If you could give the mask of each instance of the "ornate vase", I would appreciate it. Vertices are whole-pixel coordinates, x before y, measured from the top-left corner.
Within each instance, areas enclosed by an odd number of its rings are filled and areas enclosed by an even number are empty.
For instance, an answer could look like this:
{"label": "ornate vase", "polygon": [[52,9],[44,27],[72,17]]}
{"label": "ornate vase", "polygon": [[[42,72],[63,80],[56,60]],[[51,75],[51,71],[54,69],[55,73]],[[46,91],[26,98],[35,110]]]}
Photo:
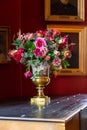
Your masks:
{"label": "ornate vase", "polygon": [[32,65],[32,70],[34,77],[33,76],[32,81],[36,87],[37,91],[37,95],[32,98],[31,99],[31,104],[43,105],[49,103],[50,102],[50,98],[51,97],[45,96],[44,92],[44,88],[50,83],[50,79],[49,74],[50,66],[46,63],[48,62],[43,62],[45,63],[36,63]]}

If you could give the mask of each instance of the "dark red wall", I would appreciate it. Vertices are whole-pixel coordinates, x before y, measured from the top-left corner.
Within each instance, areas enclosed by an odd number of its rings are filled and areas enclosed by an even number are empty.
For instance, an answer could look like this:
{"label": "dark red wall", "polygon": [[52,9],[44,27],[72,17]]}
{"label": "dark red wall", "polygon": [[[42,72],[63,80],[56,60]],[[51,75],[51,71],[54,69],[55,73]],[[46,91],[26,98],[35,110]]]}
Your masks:
{"label": "dark red wall", "polygon": [[[0,2],[0,26],[10,26],[11,28],[11,41],[14,34],[18,32],[19,28],[23,29],[22,30],[22,32],[31,32],[35,31],[39,29],[45,29],[47,24],[51,23],[53,22],[46,22],[44,19],[44,0],[34,0],[36,1],[30,0],[6,0],[5,2],[2,0]],[[0,65],[0,99],[12,98],[16,97],[27,96],[31,96],[35,94],[36,93],[36,89],[35,89],[33,84],[30,79],[26,79],[23,74],[25,68],[19,64],[16,64],[15,61],[11,61],[10,63],[6,64]],[[61,95],[72,94],[83,93],[87,93],[87,77],[85,76],[59,76],[56,78],[52,78],[51,81],[50,85],[45,89],[45,93],[49,95]],[[87,25],[87,17],[85,18],[85,22],[79,23],[71,23],[69,24],[74,24]],[[64,24],[64,22],[56,22],[56,24]],[[86,16],[87,16],[87,8],[85,12]],[[87,2],[86,0],[85,6],[87,6]],[[65,23],[68,24],[70,23]],[[55,25],[55,22],[54,23]]]}
{"label": "dark red wall", "polygon": [[[20,70],[19,67],[13,60],[11,63],[7,64],[0,64],[0,99],[4,99],[8,98],[15,97],[19,96],[21,92],[20,91],[20,72],[19,74]],[[17,32],[20,26],[20,9],[21,3],[20,5],[20,0],[9,0],[5,1],[1,0],[0,3],[0,26],[9,26],[11,29],[11,40],[13,36],[13,34]]]}

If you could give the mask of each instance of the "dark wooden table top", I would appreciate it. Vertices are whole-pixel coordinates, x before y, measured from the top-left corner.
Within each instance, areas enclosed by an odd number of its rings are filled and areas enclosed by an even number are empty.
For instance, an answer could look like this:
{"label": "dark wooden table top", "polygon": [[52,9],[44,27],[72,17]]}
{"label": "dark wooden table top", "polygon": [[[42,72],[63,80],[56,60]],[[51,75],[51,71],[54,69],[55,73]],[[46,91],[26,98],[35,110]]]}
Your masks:
{"label": "dark wooden table top", "polygon": [[77,113],[79,112],[86,107],[87,107],[87,95],[85,94],[78,94],[76,95],[66,96],[55,98],[53,98],[49,104],[42,107],[38,107],[37,105],[31,105],[29,102],[29,100],[17,101],[2,103],[0,105],[0,120],[4,119],[5,120],[17,120],[34,121],[42,121],[59,122],[64,122],[71,118],[72,117]]}

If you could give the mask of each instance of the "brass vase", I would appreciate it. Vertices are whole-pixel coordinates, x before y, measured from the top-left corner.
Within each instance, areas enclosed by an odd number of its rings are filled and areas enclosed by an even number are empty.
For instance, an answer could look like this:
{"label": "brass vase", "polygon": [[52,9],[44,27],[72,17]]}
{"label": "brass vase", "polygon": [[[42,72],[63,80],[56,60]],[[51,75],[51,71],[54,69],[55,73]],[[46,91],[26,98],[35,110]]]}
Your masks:
{"label": "brass vase", "polygon": [[49,65],[46,63],[42,63],[44,64],[37,64],[31,67],[34,67],[32,69],[34,74],[37,73],[38,73],[37,77],[36,75],[35,78],[32,79],[32,81],[36,87],[37,91],[37,95],[32,98],[31,99],[31,104],[44,105],[49,103],[50,101],[50,97],[46,96],[45,97],[44,91],[45,87],[50,83],[49,72]]}

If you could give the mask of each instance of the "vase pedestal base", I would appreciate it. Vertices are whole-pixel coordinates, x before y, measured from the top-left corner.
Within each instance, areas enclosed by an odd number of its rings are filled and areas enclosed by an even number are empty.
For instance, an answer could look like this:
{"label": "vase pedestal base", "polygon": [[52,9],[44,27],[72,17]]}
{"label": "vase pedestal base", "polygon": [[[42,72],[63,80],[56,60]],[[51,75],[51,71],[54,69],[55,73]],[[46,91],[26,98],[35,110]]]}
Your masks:
{"label": "vase pedestal base", "polygon": [[32,105],[36,104],[34,105],[39,105],[44,106],[45,104],[49,104],[50,102],[50,97],[46,96],[42,97],[34,96],[36,97],[31,98],[30,102]]}

